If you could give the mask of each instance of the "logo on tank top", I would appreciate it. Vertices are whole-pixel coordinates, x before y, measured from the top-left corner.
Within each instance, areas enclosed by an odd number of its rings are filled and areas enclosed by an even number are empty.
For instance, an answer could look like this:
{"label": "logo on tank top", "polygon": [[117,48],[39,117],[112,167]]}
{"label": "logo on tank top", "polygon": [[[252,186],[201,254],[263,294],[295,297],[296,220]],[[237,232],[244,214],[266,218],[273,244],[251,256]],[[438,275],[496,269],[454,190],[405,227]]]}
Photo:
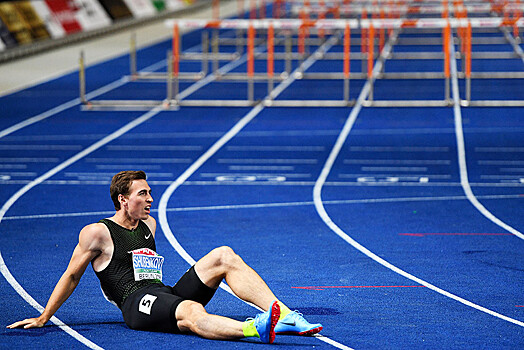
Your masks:
{"label": "logo on tank top", "polygon": [[154,251],[147,248],[143,248],[135,250],[128,252],[132,254],[132,260],[133,264],[134,274],[135,281],[150,279],[157,279],[162,281],[162,266],[165,258],[161,256]]}

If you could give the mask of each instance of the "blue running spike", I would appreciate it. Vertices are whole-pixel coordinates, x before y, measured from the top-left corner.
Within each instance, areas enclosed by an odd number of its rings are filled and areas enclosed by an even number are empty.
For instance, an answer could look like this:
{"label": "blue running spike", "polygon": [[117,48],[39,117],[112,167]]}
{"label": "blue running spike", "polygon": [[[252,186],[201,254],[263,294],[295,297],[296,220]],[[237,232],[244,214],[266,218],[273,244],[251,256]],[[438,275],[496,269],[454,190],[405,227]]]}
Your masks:
{"label": "blue running spike", "polygon": [[323,328],[321,324],[312,324],[305,320],[302,314],[297,311],[292,311],[288,315],[278,322],[275,328],[275,334],[297,335],[306,336],[313,335],[320,332]]}

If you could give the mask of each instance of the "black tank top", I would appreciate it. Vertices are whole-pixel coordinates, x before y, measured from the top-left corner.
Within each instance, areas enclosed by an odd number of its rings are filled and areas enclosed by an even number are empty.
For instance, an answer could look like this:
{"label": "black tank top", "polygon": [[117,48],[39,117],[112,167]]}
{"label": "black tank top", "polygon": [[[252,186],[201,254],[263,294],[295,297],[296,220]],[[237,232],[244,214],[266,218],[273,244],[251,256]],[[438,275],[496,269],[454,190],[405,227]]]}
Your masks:
{"label": "black tank top", "polygon": [[141,219],[136,229],[132,230],[127,229],[108,219],[103,219],[98,222],[105,224],[108,228],[113,242],[114,248],[113,254],[109,265],[103,270],[95,273],[99,279],[101,284],[101,288],[105,296],[109,301],[114,303],[120,308],[127,297],[134,292],[143,287],[155,283],[161,283],[161,280],[150,279],[135,281],[131,250],[146,248],[156,251],[155,241],[149,228]]}

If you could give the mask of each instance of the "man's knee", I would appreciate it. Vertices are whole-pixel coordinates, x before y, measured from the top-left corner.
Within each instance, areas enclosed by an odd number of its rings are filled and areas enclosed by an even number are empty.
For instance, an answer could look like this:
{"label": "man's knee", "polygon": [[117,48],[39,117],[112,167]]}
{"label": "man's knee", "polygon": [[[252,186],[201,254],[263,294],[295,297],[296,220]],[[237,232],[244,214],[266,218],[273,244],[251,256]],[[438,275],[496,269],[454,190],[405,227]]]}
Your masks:
{"label": "man's knee", "polygon": [[242,260],[233,250],[233,249],[227,246],[224,246],[216,248],[212,251],[215,260],[215,264],[225,267],[229,269],[238,266],[238,264],[242,262]]}
{"label": "man's knee", "polygon": [[175,314],[178,328],[183,332],[191,331],[195,332],[198,320],[207,315],[207,313],[203,305],[199,303],[189,300],[185,300],[179,304],[179,305],[176,309]]}

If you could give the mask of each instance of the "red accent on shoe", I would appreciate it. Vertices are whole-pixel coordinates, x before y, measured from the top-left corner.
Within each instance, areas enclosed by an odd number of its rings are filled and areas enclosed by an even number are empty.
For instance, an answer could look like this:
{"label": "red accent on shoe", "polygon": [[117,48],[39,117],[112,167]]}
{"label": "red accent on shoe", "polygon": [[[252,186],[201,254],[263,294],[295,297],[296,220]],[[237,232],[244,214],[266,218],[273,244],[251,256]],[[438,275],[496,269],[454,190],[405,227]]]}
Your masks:
{"label": "red accent on shoe", "polygon": [[280,332],[277,334],[282,335],[287,335],[310,336],[318,333],[324,328],[322,327],[316,327],[318,328],[313,328],[313,329],[302,332]]}
{"label": "red accent on shoe", "polygon": [[280,308],[279,303],[275,301],[271,306],[272,310],[271,317],[271,328],[269,338],[269,344],[272,344],[274,341],[276,336],[275,329],[274,331],[276,324],[277,324],[280,317]]}

